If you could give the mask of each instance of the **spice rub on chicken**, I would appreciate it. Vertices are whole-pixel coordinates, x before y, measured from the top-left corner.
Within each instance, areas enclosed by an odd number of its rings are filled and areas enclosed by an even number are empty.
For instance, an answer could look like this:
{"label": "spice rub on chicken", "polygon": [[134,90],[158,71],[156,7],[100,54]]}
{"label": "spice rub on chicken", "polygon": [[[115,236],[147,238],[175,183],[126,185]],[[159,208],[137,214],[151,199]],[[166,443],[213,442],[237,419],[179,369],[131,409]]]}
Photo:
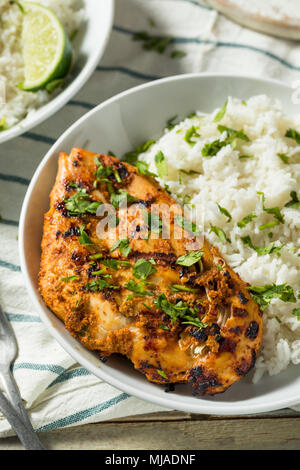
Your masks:
{"label": "spice rub on chicken", "polygon": [[[254,365],[262,338],[262,320],[259,306],[252,298],[245,282],[225,263],[217,249],[200,236],[195,225],[186,219],[181,208],[167,192],[161,188],[145,167],[137,168],[114,157],[98,154],[75,148],[70,155],[60,153],[57,178],[50,196],[50,209],[45,215],[39,283],[40,291],[47,305],[65,324],[68,331],[86,347],[99,352],[102,360],[115,353],[124,354],[149,381],[161,384],[191,383],[194,394],[214,394],[222,392],[245,375]],[[111,206],[116,212],[110,212]]]}

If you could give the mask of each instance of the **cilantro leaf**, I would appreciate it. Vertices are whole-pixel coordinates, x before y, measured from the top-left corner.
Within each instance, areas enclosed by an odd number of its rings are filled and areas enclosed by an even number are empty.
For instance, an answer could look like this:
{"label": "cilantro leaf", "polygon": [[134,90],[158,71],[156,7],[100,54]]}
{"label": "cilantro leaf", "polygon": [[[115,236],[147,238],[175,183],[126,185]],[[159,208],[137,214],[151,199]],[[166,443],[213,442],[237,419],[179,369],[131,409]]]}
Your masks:
{"label": "cilantro leaf", "polygon": [[154,305],[159,309],[160,309],[170,317],[172,322],[180,321],[184,324],[190,324],[198,327],[199,329],[204,328],[208,325],[202,323],[198,317],[197,310],[191,307],[186,303],[180,301],[176,304],[173,304],[167,300],[165,294],[160,294],[154,301]]}
{"label": "cilantro leaf", "polygon": [[212,232],[216,234],[222,243],[226,242],[231,243],[231,242],[230,238],[227,237],[224,231],[220,227],[216,226],[210,225],[210,232],[208,233],[212,233]]}
{"label": "cilantro leaf", "polygon": [[130,242],[128,238],[124,238],[126,239],[121,239],[116,241],[111,248],[110,251],[111,252],[115,251],[118,248],[122,255],[126,257],[128,257],[128,256],[131,251]]}
{"label": "cilantro leaf", "polygon": [[289,159],[290,157],[285,154],[281,153],[278,153],[277,155],[285,164],[289,164]]}
{"label": "cilantro leaf", "polygon": [[226,138],[222,141],[218,139],[213,141],[214,142],[206,144],[202,149],[202,156],[207,157],[215,156],[221,149],[223,147],[230,144],[235,147],[237,139],[240,139],[249,142],[250,140],[246,134],[242,130],[238,131],[235,130],[222,125],[218,125],[218,129],[220,133],[226,132]]}
{"label": "cilantro leaf", "polygon": [[174,292],[189,292],[194,293],[199,292],[199,289],[192,288],[179,284],[175,284],[171,285],[171,290]]}
{"label": "cilantro leaf", "polygon": [[94,292],[101,291],[104,289],[119,289],[119,286],[110,285],[105,279],[97,279],[90,282],[88,281],[85,286],[85,288],[86,290]]}
{"label": "cilantro leaf", "polygon": [[204,254],[204,252],[202,251],[192,251],[182,256],[177,259],[176,264],[183,266],[187,266],[187,267],[191,266],[196,263],[201,259]]}
{"label": "cilantro leaf", "polygon": [[150,291],[144,288],[145,287],[141,284],[138,284],[136,281],[132,280],[131,280],[125,284],[124,287],[129,290],[133,292],[137,296],[147,296],[147,295],[151,296],[155,295]]}
{"label": "cilantro leaf", "polygon": [[237,224],[239,228],[243,228],[255,218],[258,216],[254,213],[251,213],[245,217],[240,221]]}
{"label": "cilantro leaf", "polygon": [[217,205],[218,207],[220,212],[228,218],[227,222],[229,223],[232,219],[232,217],[230,213],[223,207],[221,207],[218,203]]}
{"label": "cilantro leaf", "polygon": [[187,130],[185,134],[184,140],[191,146],[194,146],[196,143],[196,141],[192,140],[190,140],[194,137],[200,137],[200,135],[197,131],[198,127],[193,126]]}
{"label": "cilantro leaf", "polygon": [[163,152],[159,151],[155,156],[154,158],[158,174],[159,177],[162,178],[168,174],[166,162]]}
{"label": "cilantro leaf", "polygon": [[136,165],[138,173],[142,175],[150,176],[154,177],[158,177],[157,176],[156,174],[149,171],[149,164],[143,161],[137,161]]}
{"label": "cilantro leaf", "polygon": [[297,320],[300,321],[300,308],[295,308],[294,310],[293,308],[292,314],[297,316]]}
{"label": "cilantro leaf", "polygon": [[275,246],[275,242],[271,242],[270,244],[265,247],[254,246],[249,235],[241,238],[242,242],[246,245],[247,245],[251,248],[256,251],[259,256],[261,256],[273,253],[277,254],[277,256],[280,256],[280,252],[284,245],[279,246]]}
{"label": "cilantro leaf", "polygon": [[292,287],[286,284],[278,285],[274,284],[270,284],[263,286],[248,286],[246,287],[249,291],[254,300],[261,306],[261,310],[265,310],[271,302],[272,298],[278,298],[285,302],[290,302],[295,303],[296,299]]}
{"label": "cilantro leaf", "polygon": [[157,272],[153,265],[156,262],[153,260],[151,261],[141,258],[134,264],[133,269],[133,274],[134,276],[142,281],[144,281],[151,275]]}
{"label": "cilantro leaf", "polygon": [[[64,200],[66,208],[71,216],[80,216],[84,214],[96,214],[98,208],[102,203],[98,201],[92,201],[87,193],[85,189],[77,188],[77,193]],[[68,186],[75,187],[75,183],[70,182]]]}
{"label": "cilantro leaf", "polygon": [[82,225],[80,228],[80,232],[79,243],[82,245],[86,246],[90,246],[94,245],[91,240],[87,233],[86,233],[84,229],[85,229],[85,225]]}
{"label": "cilantro leaf", "polygon": [[274,215],[275,219],[277,219],[279,223],[284,223],[284,218],[280,211],[279,207],[267,208],[265,206],[265,195],[263,192],[257,191],[257,195],[258,194],[262,196],[262,207],[264,212]]}
{"label": "cilantro leaf", "polygon": [[221,121],[224,116],[226,112],[228,101],[228,99],[227,98],[223,106],[217,113],[214,118],[213,122],[217,122]]}
{"label": "cilantro leaf", "polygon": [[300,144],[300,133],[294,129],[290,128],[286,131],[285,137],[288,137],[296,141],[297,144]]}
{"label": "cilantro leaf", "polygon": [[134,165],[136,163],[138,156],[142,153],[146,152],[155,142],[156,141],[152,139],[145,142],[145,143],[140,145],[134,150],[128,152],[123,156],[123,160]]}
{"label": "cilantro leaf", "polygon": [[176,223],[183,229],[192,233],[196,236],[200,234],[200,231],[198,230],[196,225],[192,222],[186,219],[180,215],[177,215],[176,218]]}
{"label": "cilantro leaf", "polygon": [[76,275],[72,275],[74,276],[65,277],[61,278],[61,281],[66,283],[71,282],[75,280],[81,279],[80,278],[80,276]]}
{"label": "cilantro leaf", "polygon": [[128,192],[122,189],[118,189],[118,193],[111,193],[110,198],[110,203],[117,209],[120,207],[131,204],[137,201],[137,199],[129,194]]}
{"label": "cilantro leaf", "polygon": [[286,202],[285,207],[287,207],[291,208],[296,209],[300,208],[300,202],[298,197],[296,191],[291,191],[290,194],[291,199],[287,204]]}

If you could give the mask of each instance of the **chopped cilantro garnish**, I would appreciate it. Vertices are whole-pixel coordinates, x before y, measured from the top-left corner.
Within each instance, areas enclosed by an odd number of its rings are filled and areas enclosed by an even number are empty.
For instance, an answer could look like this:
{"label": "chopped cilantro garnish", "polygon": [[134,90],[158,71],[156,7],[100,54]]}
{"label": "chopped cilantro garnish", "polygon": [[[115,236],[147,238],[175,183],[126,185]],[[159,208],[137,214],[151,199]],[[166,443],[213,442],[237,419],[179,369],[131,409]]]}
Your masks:
{"label": "chopped cilantro garnish", "polygon": [[279,207],[267,208],[265,206],[265,196],[263,192],[258,191],[257,194],[261,195],[262,197],[262,207],[264,212],[274,215],[275,219],[278,220],[279,223],[284,223],[284,218],[280,211]]}
{"label": "chopped cilantro garnish", "polygon": [[66,283],[74,281],[80,279],[80,276],[76,275],[72,275],[74,276],[65,277],[61,278],[61,281]]}
{"label": "chopped cilantro garnish", "polygon": [[221,149],[223,147],[227,145],[226,140],[222,141],[221,141],[218,139],[210,143],[205,144],[201,152],[202,152],[202,156],[207,157],[211,157],[216,155]]}
{"label": "chopped cilantro garnish", "polygon": [[186,219],[180,215],[177,215],[176,218],[176,222],[179,226],[185,230],[190,232],[194,234],[195,236],[199,235],[200,231],[198,230],[196,225],[192,222]]}
{"label": "chopped cilantro garnish", "polygon": [[260,306],[261,310],[265,310],[271,302],[272,298],[278,298],[285,302],[290,302],[295,303],[296,299],[292,287],[286,284],[278,285],[274,284],[270,284],[263,286],[248,286],[247,289],[249,289],[250,293],[253,298]]}
{"label": "chopped cilantro garnish", "polygon": [[247,155],[241,155],[240,154],[239,159],[250,159],[254,158],[254,155],[250,154],[245,154]]}
{"label": "chopped cilantro garnish", "polygon": [[208,233],[212,233],[212,232],[216,234],[221,242],[223,243],[227,241],[228,243],[232,243],[231,242],[230,238],[227,237],[224,231],[220,227],[216,226],[210,225],[210,232]]}
{"label": "chopped cilantro garnish", "polygon": [[158,374],[162,376],[164,379],[168,380],[168,379],[164,371],[157,369]]}
{"label": "chopped cilantro garnish", "polygon": [[223,207],[221,207],[218,203],[217,205],[218,207],[220,212],[228,218],[227,222],[230,222],[232,219],[232,217],[230,213]]}
{"label": "chopped cilantro garnish", "polygon": [[87,282],[85,286],[85,289],[93,292],[100,291],[101,291],[106,288],[109,289],[119,289],[119,286],[110,285],[105,279],[97,279],[90,282]]}
{"label": "chopped cilantro garnish", "polygon": [[113,206],[117,209],[120,207],[131,204],[137,201],[137,199],[129,194],[128,192],[122,189],[118,189],[118,193],[112,193],[110,196],[110,201]]}
{"label": "chopped cilantro garnish", "polygon": [[94,245],[91,240],[87,233],[86,233],[84,229],[85,229],[85,225],[82,225],[80,228],[80,232],[79,243],[82,245],[86,246],[90,246]]}
{"label": "chopped cilantro garnish", "polygon": [[285,137],[288,137],[296,141],[297,144],[300,144],[300,133],[294,129],[290,128],[286,131]]}
{"label": "chopped cilantro garnish", "polygon": [[271,228],[275,226],[279,225],[279,221],[277,220],[273,221],[272,221],[268,223],[261,225],[258,227],[260,231],[263,230]]}
{"label": "chopped cilantro garnish", "polygon": [[174,128],[176,124],[173,122],[177,119],[177,115],[174,116],[169,119],[168,118],[167,125],[167,129],[170,130]]}
{"label": "chopped cilantro garnish", "polygon": [[227,143],[231,143],[236,139],[240,139],[247,142],[251,142],[249,138],[242,130],[238,131],[222,125],[218,125],[218,129],[220,133],[226,132],[227,136],[226,141],[227,139]]}
{"label": "chopped cilantro garnish", "polygon": [[123,157],[123,160],[127,161],[128,163],[135,164],[139,155],[142,153],[146,152],[155,142],[156,141],[152,139],[150,140],[149,140],[143,144],[139,145],[136,149],[126,153]]}
{"label": "chopped cilantro garnish", "polygon": [[163,152],[159,151],[155,156],[154,158],[158,174],[159,177],[162,178],[168,174],[166,162]]}
{"label": "chopped cilantro garnish", "polygon": [[131,280],[125,284],[124,287],[129,290],[133,292],[134,292],[135,296],[147,296],[147,295],[151,296],[155,295],[150,291],[144,288],[145,287],[141,284],[138,284],[136,281],[132,280]]}
{"label": "chopped cilantro garnish", "polygon": [[148,261],[148,260],[141,258],[134,264],[133,269],[133,274],[134,276],[142,281],[144,281],[151,275],[157,272],[157,271],[154,267],[155,261],[153,260]]}
{"label": "chopped cilantro garnish", "polygon": [[238,131],[235,130],[222,125],[218,125],[218,129],[220,133],[226,132],[227,135],[225,139],[221,141],[221,140],[217,139],[211,143],[206,144],[202,149],[202,156],[207,157],[211,157],[216,155],[221,149],[223,147],[230,144],[235,148],[237,139],[240,139],[249,142],[250,140],[246,134],[242,130]]}
{"label": "chopped cilantro garnish", "polygon": [[108,267],[114,270],[118,270],[119,269],[119,265],[124,266],[131,266],[131,263],[127,261],[120,260],[112,258],[110,259],[101,260],[101,262],[100,263],[107,267]]}
{"label": "chopped cilantro garnish", "polygon": [[126,257],[128,257],[129,254],[131,250],[130,243],[129,239],[127,238],[123,239],[121,239],[116,241],[111,248],[110,251],[111,252],[115,251],[118,248],[122,255]]}
{"label": "chopped cilantro garnish", "polygon": [[270,244],[265,247],[254,246],[249,235],[241,238],[242,242],[246,245],[247,245],[252,249],[256,251],[259,256],[261,256],[273,253],[277,254],[277,256],[280,256],[280,252],[284,245],[279,246],[275,246],[275,242],[271,242]]}
{"label": "chopped cilantro garnish", "polygon": [[158,177],[157,176],[156,174],[149,171],[149,164],[148,164],[145,162],[141,161],[137,161],[136,165],[138,173],[142,175],[150,176],[154,177]]}
{"label": "chopped cilantro garnish", "polygon": [[291,199],[287,204],[286,202],[285,207],[287,207],[291,208],[296,209],[300,208],[300,202],[298,197],[296,191],[291,191],[290,194]]}
{"label": "chopped cilantro garnish", "polygon": [[214,118],[213,122],[217,122],[221,121],[224,116],[226,112],[228,101],[228,99],[227,99],[224,104],[222,108],[218,111]]}
{"label": "chopped cilantro garnish", "polygon": [[240,221],[237,224],[239,228],[243,228],[255,218],[258,216],[254,213],[251,213],[245,217]]}
{"label": "chopped cilantro garnish", "polygon": [[196,143],[196,141],[191,139],[194,137],[200,137],[200,135],[197,131],[198,127],[193,126],[187,130],[185,134],[184,140],[191,146],[194,146]]}
{"label": "chopped cilantro garnish", "polygon": [[[91,274],[94,276],[100,276],[105,274],[106,273],[106,269],[99,269],[101,270],[93,271]],[[102,276],[105,277],[107,276]]]}
{"label": "chopped cilantro garnish", "polygon": [[279,153],[277,154],[280,159],[286,164],[289,164],[289,159],[290,157],[285,154],[281,153]]}
{"label": "chopped cilantro garnish", "polygon": [[198,327],[199,328],[203,328],[207,326],[206,324],[202,323],[198,317],[196,309],[191,307],[186,303],[179,301],[176,305],[169,302],[164,294],[160,294],[154,301],[155,306],[160,309],[165,313],[170,316],[172,322],[180,321],[184,324],[190,324]]}
{"label": "chopped cilantro garnish", "polygon": [[171,286],[171,290],[174,292],[188,292],[195,293],[199,291],[199,289],[192,288],[182,285],[178,284],[174,284],[172,285]]}
{"label": "chopped cilantro garnish", "polygon": [[295,308],[294,310],[293,308],[292,314],[297,316],[297,320],[300,321],[300,308]]}
{"label": "chopped cilantro garnish", "polygon": [[93,260],[102,258],[104,256],[100,253],[96,253],[98,254],[91,255],[90,258]]}
{"label": "chopped cilantro garnish", "polygon": [[177,259],[176,264],[183,266],[187,266],[187,267],[191,266],[196,263],[201,259],[204,254],[204,252],[202,251],[192,251],[182,256]]}
{"label": "chopped cilantro garnish", "polygon": [[97,168],[95,174],[97,181],[102,182],[110,182],[109,176],[110,177],[114,172],[113,167],[109,166],[103,166],[98,157],[95,157],[94,160],[97,166]]}
{"label": "chopped cilantro garnish", "polygon": [[182,169],[179,170],[179,171],[184,174],[187,175],[197,175],[195,174],[199,175],[202,173],[194,170],[187,170],[189,171]]}
{"label": "chopped cilantro garnish", "polygon": [[66,208],[71,216],[80,216],[84,214],[96,214],[98,208],[102,203],[98,201],[92,201],[87,193],[85,189],[78,188],[76,183],[69,182],[69,186],[73,187],[77,187],[77,193],[64,200]]}

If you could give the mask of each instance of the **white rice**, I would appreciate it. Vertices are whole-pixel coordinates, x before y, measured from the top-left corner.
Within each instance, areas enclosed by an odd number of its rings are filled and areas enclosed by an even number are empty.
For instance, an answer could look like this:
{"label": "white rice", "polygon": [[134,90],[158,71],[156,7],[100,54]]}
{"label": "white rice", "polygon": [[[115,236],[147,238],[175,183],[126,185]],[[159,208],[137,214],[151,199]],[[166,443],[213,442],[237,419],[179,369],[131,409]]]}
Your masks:
{"label": "white rice", "polygon": [[[0,123],[3,117],[10,128],[28,115],[34,112],[45,103],[52,99],[53,95],[44,90],[36,92],[25,92],[15,86],[24,80],[24,70],[23,66],[21,37],[23,16],[19,8],[16,4],[10,4],[8,0],[0,0],[0,82],[4,82],[6,91],[5,105],[0,105]],[[75,31],[79,29],[83,16],[83,10],[80,8],[81,2],[77,0],[40,0],[35,2],[50,8],[54,11],[64,26],[69,37]]]}
{"label": "white rice", "polygon": [[[300,117],[289,118],[283,113],[279,102],[272,103],[268,96],[253,96],[244,105],[239,99],[229,98],[226,113],[220,122],[213,123],[216,111],[209,115],[202,115],[198,112],[196,117],[186,119],[170,131],[166,130],[163,136],[146,152],[140,155],[140,159],[150,164],[149,170],[157,173],[154,158],[159,149],[165,154],[169,174],[160,180],[162,185],[168,185],[172,193],[180,203],[187,194],[191,197],[190,204],[194,204],[204,216],[204,233],[211,243],[217,246],[229,265],[237,271],[244,280],[255,286],[286,283],[292,287],[297,297],[300,286],[299,270],[300,266],[300,210],[284,207],[287,202],[291,200],[290,191],[296,191],[299,198],[300,168],[300,147],[294,140],[284,137],[287,128],[300,129]],[[279,299],[272,299],[270,306],[263,312],[264,326],[264,334],[261,352],[257,362],[253,381],[258,381],[267,370],[271,376],[285,369],[289,363],[300,364],[300,322],[292,312],[296,308],[300,308],[300,301],[293,303],[284,302]],[[239,140],[235,149],[230,145],[225,146],[213,157],[203,157],[201,151],[204,145],[218,139],[226,138],[216,129],[219,124],[238,130],[242,130],[251,139],[249,143]],[[279,257],[274,254],[259,256],[252,248],[242,243],[241,238],[249,235],[254,245],[264,247],[274,240],[278,246],[284,244]],[[263,211],[261,197],[256,191],[265,192],[265,208],[279,206],[285,222],[266,230],[258,230],[259,226],[274,220],[274,216]],[[198,133],[202,135],[193,139],[197,142],[193,147],[184,140],[185,132],[192,126],[199,126]],[[222,243],[214,233],[209,233],[210,224],[222,228],[231,242]],[[253,211],[258,216],[243,228],[238,227],[236,223]],[[200,175],[187,175],[179,173],[179,169],[201,171]],[[231,221],[219,211],[217,203],[228,210],[232,217]],[[290,163],[286,164],[277,156],[278,152],[290,155]],[[240,159],[239,155],[254,155],[253,159]],[[267,235],[273,233],[272,239]],[[181,185],[179,180],[181,174]]]}

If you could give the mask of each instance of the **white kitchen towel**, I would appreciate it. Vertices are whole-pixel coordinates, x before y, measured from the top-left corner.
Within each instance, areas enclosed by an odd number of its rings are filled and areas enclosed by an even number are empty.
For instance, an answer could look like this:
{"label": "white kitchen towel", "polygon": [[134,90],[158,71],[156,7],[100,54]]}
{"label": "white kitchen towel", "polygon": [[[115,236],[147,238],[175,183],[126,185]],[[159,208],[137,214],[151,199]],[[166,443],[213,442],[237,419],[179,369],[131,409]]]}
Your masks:
{"label": "white kitchen towel", "polygon": [[[0,225],[0,301],[15,331],[19,345],[19,354],[13,368],[14,374],[34,426],[38,430],[49,430],[162,410],[162,408],[128,396],[95,377],[73,360],[49,334],[34,310],[24,285],[24,280],[20,271],[17,239],[19,214],[26,189],[38,164],[50,147],[66,128],[90,109],[117,93],[142,83],[171,75],[194,72],[214,72],[237,73],[276,78],[290,84],[300,79],[300,43],[270,37],[240,27],[197,0],[116,0],[116,12],[112,34],[104,57],[93,76],[73,100],[54,116],[36,128],[20,137],[0,146],[0,213],[2,217]],[[133,41],[134,33],[145,30],[150,35],[172,36],[172,42],[163,53],[143,49],[141,41]],[[13,434],[6,420],[0,417],[0,437]],[[172,59],[171,51],[185,51],[185,57],[178,53]],[[101,0],[99,0],[99,14],[101,14]]]}

